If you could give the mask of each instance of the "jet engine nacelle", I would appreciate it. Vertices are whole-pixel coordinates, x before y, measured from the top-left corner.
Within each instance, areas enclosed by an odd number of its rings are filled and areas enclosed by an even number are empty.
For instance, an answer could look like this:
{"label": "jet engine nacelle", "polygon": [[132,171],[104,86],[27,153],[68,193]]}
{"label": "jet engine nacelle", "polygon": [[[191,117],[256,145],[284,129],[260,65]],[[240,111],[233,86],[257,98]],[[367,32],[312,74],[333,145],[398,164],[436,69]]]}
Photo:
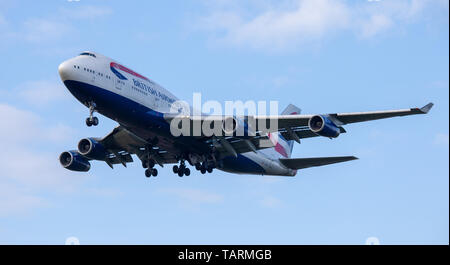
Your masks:
{"label": "jet engine nacelle", "polygon": [[84,138],[79,141],[78,146],[78,150],[80,154],[90,159],[99,160],[104,160],[108,153],[102,144],[98,143],[96,139],[90,138]]}
{"label": "jet engine nacelle", "polygon": [[248,124],[245,120],[238,117],[236,117],[228,116],[223,119],[222,124],[222,130],[225,136],[252,136],[256,135],[256,133],[252,126]]}
{"label": "jet engine nacelle", "polygon": [[85,172],[90,170],[90,164],[88,160],[76,151],[71,150],[73,151],[66,151],[62,153],[59,157],[59,160],[62,166],[67,169],[74,171],[81,171]]}
{"label": "jet engine nacelle", "polygon": [[338,137],[341,131],[339,127],[334,123],[326,116],[320,115],[316,115],[312,117],[311,117],[308,123],[310,130],[317,134],[321,136],[332,138],[334,138]]}

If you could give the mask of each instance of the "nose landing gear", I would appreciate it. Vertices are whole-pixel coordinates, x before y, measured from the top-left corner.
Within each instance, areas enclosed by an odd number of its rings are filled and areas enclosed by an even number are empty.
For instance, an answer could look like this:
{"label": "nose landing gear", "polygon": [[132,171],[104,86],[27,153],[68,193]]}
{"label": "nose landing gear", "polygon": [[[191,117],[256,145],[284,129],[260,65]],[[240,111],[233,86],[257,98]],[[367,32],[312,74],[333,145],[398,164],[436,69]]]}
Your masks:
{"label": "nose landing gear", "polygon": [[97,117],[89,117],[87,118],[86,119],[86,125],[89,127],[93,125],[93,126],[97,126],[99,122]]}
{"label": "nose landing gear", "polygon": [[88,104],[90,113],[88,118],[86,118],[86,125],[89,127],[93,125],[93,126],[97,126],[99,123],[99,121],[97,117],[93,116],[94,111],[95,113],[95,109],[96,105],[95,102],[91,101]]}

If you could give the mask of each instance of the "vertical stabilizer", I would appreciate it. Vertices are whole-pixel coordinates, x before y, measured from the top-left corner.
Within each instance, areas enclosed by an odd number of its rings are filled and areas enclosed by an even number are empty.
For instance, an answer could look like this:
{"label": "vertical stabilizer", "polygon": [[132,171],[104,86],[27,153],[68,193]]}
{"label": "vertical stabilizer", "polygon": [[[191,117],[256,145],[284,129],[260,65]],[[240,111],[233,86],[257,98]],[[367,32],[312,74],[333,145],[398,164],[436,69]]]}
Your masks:
{"label": "vertical stabilizer", "polygon": [[[293,140],[288,141],[279,133],[272,133],[274,134],[269,134],[270,139],[275,146],[274,149],[275,151],[285,158],[290,158],[292,153],[294,142]],[[296,106],[292,104],[290,104],[282,111],[281,115],[296,115],[301,113],[301,109]]]}

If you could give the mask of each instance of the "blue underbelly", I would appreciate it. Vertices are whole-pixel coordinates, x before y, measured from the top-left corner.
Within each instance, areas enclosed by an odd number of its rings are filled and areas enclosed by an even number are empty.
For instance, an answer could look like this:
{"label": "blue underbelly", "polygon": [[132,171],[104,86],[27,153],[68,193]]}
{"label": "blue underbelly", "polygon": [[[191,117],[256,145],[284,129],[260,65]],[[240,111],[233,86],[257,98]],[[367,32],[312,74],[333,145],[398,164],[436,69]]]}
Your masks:
{"label": "blue underbelly", "polygon": [[263,174],[266,172],[265,171],[259,164],[245,156],[239,154],[236,158],[231,156],[227,157],[220,161],[219,165],[219,169],[229,172],[233,173],[250,174]]}

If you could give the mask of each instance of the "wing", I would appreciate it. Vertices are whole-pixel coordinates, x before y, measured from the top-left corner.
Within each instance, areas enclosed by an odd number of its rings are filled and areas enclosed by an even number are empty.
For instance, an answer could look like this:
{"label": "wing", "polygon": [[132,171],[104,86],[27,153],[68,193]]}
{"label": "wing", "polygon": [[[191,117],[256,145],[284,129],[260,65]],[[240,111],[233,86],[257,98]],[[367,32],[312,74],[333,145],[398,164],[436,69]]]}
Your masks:
{"label": "wing", "polygon": [[[235,156],[239,153],[243,153],[273,147],[275,143],[270,141],[270,133],[279,132],[284,139],[300,142],[300,139],[315,137],[320,135],[311,130],[308,124],[311,118],[317,115],[280,115],[278,116],[256,116],[254,117],[246,116],[241,119],[245,122],[251,120],[255,121],[256,127],[254,134],[246,137],[234,136],[213,137],[201,134],[202,135],[195,136],[210,144],[224,156],[231,155]],[[415,108],[395,110],[365,112],[345,113],[322,114],[333,121],[341,133],[347,132],[341,125],[359,122],[402,116],[425,114],[433,107],[433,103],[430,103],[421,108]],[[167,114],[165,118],[169,123],[175,118],[182,120],[187,121],[191,129],[198,124],[202,124],[206,120],[219,122],[219,124],[229,117],[221,116],[206,116],[196,120],[190,116],[178,116]],[[277,126],[266,129],[271,121],[276,121]]]}
{"label": "wing", "polygon": [[[308,125],[311,118],[318,115],[299,115],[294,115],[264,116],[248,117],[244,117],[244,121],[251,119],[255,119],[258,126],[261,122],[267,124],[272,120],[276,120],[278,126],[269,130],[265,130],[256,126],[254,134],[243,137],[239,136],[222,136],[220,137],[201,135],[195,137],[196,142],[204,144],[219,154],[218,159],[231,155],[236,156],[240,153],[244,153],[272,147],[276,145],[276,138],[278,135],[273,132],[278,132],[285,140],[294,140],[298,142],[302,139],[319,136],[318,134],[312,131]],[[136,154],[141,160],[145,160],[150,156],[160,165],[177,162],[176,154],[171,153],[158,147],[150,147],[146,141],[122,126],[118,126],[114,130],[104,137],[100,139],[95,139],[105,148],[107,155],[104,160],[111,168],[115,164],[121,164],[125,166],[128,163],[133,162],[132,154]],[[432,108],[433,104],[429,103],[425,107],[397,110],[349,113],[336,113],[322,115],[331,119],[337,126],[341,134],[346,132],[342,125],[353,123],[407,115],[425,114]],[[287,167],[296,169],[342,162],[355,159],[354,157],[337,157],[333,158],[310,158],[281,160]],[[225,116],[207,116],[209,120],[223,122]],[[193,124],[193,117],[186,116],[182,118]],[[165,116],[166,119],[169,123],[174,116]]]}
{"label": "wing", "polygon": [[[126,167],[126,163],[133,162],[131,154],[136,154],[141,160],[147,153],[148,143],[122,126],[118,126],[111,132],[99,141],[109,153],[109,155],[105,161],[111,168],[113,164],[117,164],[121,163]],[[155,161],[162,166],[167,163],[176,163],[177,161],[174,156],[169,153],[168,152],[157,147],[151,147],[150,154]]]}
{"label": "wing", "polygon": [[[433,107],[434,103],[430,103],[421,108],[415,108],[395,110],[364,112],[344,113],[340,113],[324,114],[327,116],[332,117],[334,121],[340,125],[382,119],[394,117],[421,114],[426,114]],[[268,116],[264,117],[265,116],[256,117],[258,124],[261,120],[263,124],[269,124],[270,121],[276,119],[278,122],[278,130],[289,128],[303,127],[307,127],[309,119],[315,115],[281,115],[273,117]],[[261,130],[264,128],[259,128],[257,129]]]}
{"label": "wing", "polygon": [[326,165],[354,160],[358,159],[357,157],[351,156],[342,156],[340,157],[328,157],[306,158],[296,158],[280,159],[281,163],[288,168],[298,170],[296,169],[301,169]]}

